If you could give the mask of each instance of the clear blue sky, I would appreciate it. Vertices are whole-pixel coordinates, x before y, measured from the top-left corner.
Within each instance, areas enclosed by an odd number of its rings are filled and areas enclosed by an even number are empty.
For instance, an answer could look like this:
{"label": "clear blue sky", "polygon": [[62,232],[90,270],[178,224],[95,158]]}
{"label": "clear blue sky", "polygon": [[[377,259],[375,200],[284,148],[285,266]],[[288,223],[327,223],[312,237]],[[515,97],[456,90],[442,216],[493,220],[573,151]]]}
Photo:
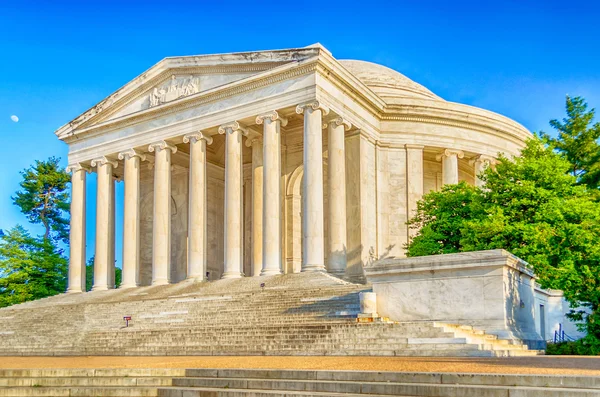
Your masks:
{"label": "clear blue sky", "polygon": [[[29,227],[26,220],[12,204],[10,197],[18,187],[19,171],[39,159],[55,155],[66,161],[67,147],[55,138],[55,130],[101,100],[164,57],[170,56],[300,47],[320,41],[338,59],[352,58],[377,62],[396,69],[446,99],[492,110],[517,120],[532,131],[549,130],[548,119],[563,117],[565,94],[584,96],[592,107],[600,107],[600,5],[593,1],[397,1],[383,2],[371,1],[247,2],[184,2],[172,0],[134,2],[118,1],[19,1],[0,3],[0,229],[7,229],[20,222],[39,234],[40,228]],[[93,253],[94,206],[90,196],[88,211],[88,256]],[[18,124],[10,120],[11,114],[20,117]],[[96,190],[91,182],[88,195]],[[118,238],[118,255],[120,259],[120,242]]]}

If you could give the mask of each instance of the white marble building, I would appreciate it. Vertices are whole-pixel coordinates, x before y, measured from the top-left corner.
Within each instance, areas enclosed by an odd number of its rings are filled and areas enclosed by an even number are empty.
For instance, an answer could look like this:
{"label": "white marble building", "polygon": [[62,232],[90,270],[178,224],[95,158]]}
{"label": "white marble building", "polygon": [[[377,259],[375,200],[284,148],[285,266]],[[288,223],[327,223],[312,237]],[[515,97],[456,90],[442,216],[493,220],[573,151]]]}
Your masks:
{"label": "white marble building", "polygon": [[500,152],[516,156],[530,134],[522,125],[493,112],[444,100],[394,70],[369,62],[335,59],[326,48],[318,44],[298,49],[166,58],[57,131],[57,136],[69,145],[69,169],[72,173],[71,244],[69,275],[69,292],[81,292],[85,287],[86,173],[97,172],[97,210],[94,290],[110,289],[114,284],[115,242],[115,182],[124,182],[123,267],[123,288],[197,280],[251,276],[307,271],[326,271],[350,278],[362,278],[364,265],[378,258],[401,257],[410,232],[405,222],[424,193],[461,180],[478,184],[477,173]]}

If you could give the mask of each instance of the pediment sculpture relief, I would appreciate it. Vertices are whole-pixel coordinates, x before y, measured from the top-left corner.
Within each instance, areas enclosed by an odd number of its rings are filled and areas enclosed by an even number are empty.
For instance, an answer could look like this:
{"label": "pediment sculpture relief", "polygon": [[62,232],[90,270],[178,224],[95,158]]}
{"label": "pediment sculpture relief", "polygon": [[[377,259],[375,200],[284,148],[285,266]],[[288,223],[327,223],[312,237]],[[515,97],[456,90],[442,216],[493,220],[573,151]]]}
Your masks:
{"label": "pediment sculpture relief", "polygon": [[159,87],[155,87],[149,95],[148,99],[150,108],[184,97],[198,93],[200,90],[200,86],[199,79],[192,76],[179,80],[173,75],[170,82],[167,86]]}

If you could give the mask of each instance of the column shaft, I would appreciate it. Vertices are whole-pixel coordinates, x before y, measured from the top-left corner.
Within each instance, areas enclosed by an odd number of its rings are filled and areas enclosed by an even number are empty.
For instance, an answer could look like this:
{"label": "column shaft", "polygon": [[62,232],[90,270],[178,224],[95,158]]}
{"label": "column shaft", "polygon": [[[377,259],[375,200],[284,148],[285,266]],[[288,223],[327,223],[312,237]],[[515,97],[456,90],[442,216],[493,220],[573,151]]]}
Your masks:
{"label": "column shaft", "polygon": [[184,143],[190,142],[190,163],[189,186],[189,200],[188,255],[187,278],[189,280],[203,281],[206,279],[207,263],[207,188],[206,165],[206,154],[207,144],[212,143],[212,138],[205,136],[201,133],[186,135],[184,138]]}
{"label": "column shaft", "polygon": [[86,288],[86,188],[86,176],[87,170],[78,164],[67,168],[72,174],[70,218],[70,250],[68,280],[68,288],[67,292],[72,293],[81,292],[85,292]]}
{"label": "column shaft", "polygon": [[438,162],[441,158],[442,164],[442,181],[444,185],[449,184],[456,184],[459,182],[458,159],[463,157],[464,155],[462,151],[450,149],[446,149],[445,151],[437,156]]}
{"label": "column shaft", "polygon": [[123,226],[123,249],[122,272],[122,282],[120,288],[129,288],[139,286],[140,260],[140,167],[143,155],[138,154],[133,149],[119,154],[119,158],[124,160],[124,203]]}
{"label": "column shaft", "polygon": [[253,139],[252,142],[252,276],[259,276],[262,269],[263,259],[263,147],[261,139]]}
{"label": "column shaft", "polygon": [[167,144],[166,142],[159,142],[149,146],[149,151],[155,151],[154,174],[154,197],[153,220],[153,244],[152,267],[152,285],[160,285],[170,283],[171,261],[171,155],[176,152],[176,148]]}
{"label": "column shaft", "polygon": [[112,252],[114,245],[112,240],[114,237],[113,229],[114,221],[110,218],[114,216],[114,188],[113,167],[117,164],[105,159],[92,160],[92,166],[97,168],[97,188],[96,231],[94,266],[94,275],[93,290],[105,290],[114,288],[111,275],[114,271],[114,252]]}
{"label": "column shaft", "polygon": [[494,167],[496,161],[493,157],[485,155],[480,155],[469,161],[471,162],[468,163],[474,167],[475,186],[482,188],[485,186],[485,182],[480,178],[481,174],[485,171],[487,167]]}
{"label": "column shaft", "polygon": [[243,261],[243,219],[242,214],[243,210],[242,189],[242,131],[237,123],[234,123],[220,127],[219,132],[226,135],[225,184],[225,214],[224,261],[224,270],[222,278],[235,278],[242,277]]}
{"label": "column shaft", "polygon": [[[406,145],[406,162],[407,196],[407,218],[410,219],[416,215],[418,201],[422,198],[424,191],[424,176],[423,153],[424,146],[419,145]],[[416,232],[408,228],[407,232],[409,237],[413,236]]]}
{"label": "column shaft", "polygon": [[302,207],[302,230],[303,244],[302,271],[325,271],[324,258],[324,238],[323,183],[322,130],[323,121],[321,116],[329,111],[317,102],[312,103],[298,106],[295,112],[304,114],[303,153],[303,184]]}
{"label": "column shaft", "polygon": [[281,228],[281,155],[280,137],[281,133],[280,129],[282,121],[277,112],[274,111],[256,118],[258,123],[264,123],[263,138],[263,215],[263,262],[261,275],[273,275],[282,273]]}
{"label": "column shaft", "polygon": [[347,260],[346,261],[347,247],[346,224],[346,186],[345,163],[345,130],[351,127],[341,117],[328,123],[328,219],[329,234],[328,247],[328,263],[327,268],[328,272],[341,276],[345,273]]}

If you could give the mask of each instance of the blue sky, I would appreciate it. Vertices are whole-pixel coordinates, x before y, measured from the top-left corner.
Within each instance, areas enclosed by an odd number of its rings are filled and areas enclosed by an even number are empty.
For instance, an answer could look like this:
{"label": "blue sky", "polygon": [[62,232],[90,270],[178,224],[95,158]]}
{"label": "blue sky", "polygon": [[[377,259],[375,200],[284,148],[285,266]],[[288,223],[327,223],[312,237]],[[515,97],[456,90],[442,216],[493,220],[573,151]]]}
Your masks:
{"label": "blue sky", "polygon": [[[549,130],[548,119],[563,117],[565,94],[584,96],[591,107],[600,107],[600,5],[596,2],[570,1],[439,1],[341,2],[337,1],[303,2],[191,2],[150,0],[142,2],[110,1],[91,2],[47,1],[24,1],[0,2],[0,229],[7,229],[18,223],[28,226],[26,219],[11,203],[10,197],[18,187],[20,170],[37,160],[59,155],[66,166],[67,147],[55,138],[54,131],[166,56],[171,56],[299,47],[320,42],[339,59],[359,59],[380,63],[397,70],[427,87],[445,99],[485,108],[513,118],[533,131]],[[93,202],[94,182],[92,178],[88,191],[88,255],[93,254],[94,207]],[[20,117],[18,124],[10,120],[11,114]],[[117,192],[119,201],[123,188],[119,186]],[[28,227],[36,234],[40,228]]]}

